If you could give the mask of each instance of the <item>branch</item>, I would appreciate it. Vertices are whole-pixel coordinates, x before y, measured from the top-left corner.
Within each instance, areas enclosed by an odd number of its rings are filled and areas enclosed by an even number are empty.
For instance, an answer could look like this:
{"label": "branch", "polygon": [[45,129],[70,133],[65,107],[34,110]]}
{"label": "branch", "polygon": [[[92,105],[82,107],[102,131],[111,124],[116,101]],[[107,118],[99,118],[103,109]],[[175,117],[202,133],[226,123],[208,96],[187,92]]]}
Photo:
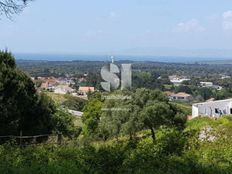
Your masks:
{"label": "branch", "polygon": [[0,0],[0,16],[3,15],[7,16],[6,17],[11,19],[12,15],[15,14],[19,14],[24,8],[25,7],[28,0]]}

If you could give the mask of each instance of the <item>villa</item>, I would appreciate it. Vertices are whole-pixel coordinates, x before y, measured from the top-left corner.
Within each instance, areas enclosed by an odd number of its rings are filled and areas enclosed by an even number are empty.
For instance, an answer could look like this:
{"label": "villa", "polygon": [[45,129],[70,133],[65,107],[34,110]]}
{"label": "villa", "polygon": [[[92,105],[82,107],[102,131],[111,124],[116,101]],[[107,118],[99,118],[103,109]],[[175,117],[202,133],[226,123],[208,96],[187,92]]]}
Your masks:
{"label": "villa", "polygon": [[192,95],[182,92],[178,92],[180,93],[173,93],[167,94],[169,98],[170,101],[176,101],[189,102],[193,99]]}

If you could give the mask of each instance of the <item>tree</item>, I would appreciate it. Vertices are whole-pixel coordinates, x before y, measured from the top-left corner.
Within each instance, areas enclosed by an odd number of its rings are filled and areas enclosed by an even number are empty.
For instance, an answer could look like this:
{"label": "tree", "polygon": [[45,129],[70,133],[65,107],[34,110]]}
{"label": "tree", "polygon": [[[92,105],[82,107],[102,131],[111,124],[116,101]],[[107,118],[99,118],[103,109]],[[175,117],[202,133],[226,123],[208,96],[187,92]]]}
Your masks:
{"label": "tree", "polygon": [[144,126],[151,130],[151,134],[154,141],[155,139],[155,130],[159,128],[160,126],[165,125],[170,125],[174,124],[174,120],[175,114],[168,103],[162,102],[153,102],[155,103],[151,103],[144,107],[144,108],[141,114],[143,122],[144,122]]}
{"label": "tree", "polygon": [[[130,139],[133,139],[132,138],[139,129],[137,129],[138,127],[136,119],[137,118],[136,106],[132,106],[131,100],[124,99],[120,99],[114,100],[109,99],[104,101],[104,105],[103,105],[105,109],[102,113],[100,122],[99,127],[99,128],[101,132],[105,132],[110,137],[115,137],[117,138],[117,140],[120,135],[130,135]],[[111,96],[124,96],[122,91],[120,95],[118,91]]]}
{"label": "tree", "polygon": [[67,136],[71,137],[75,132],[74,117],[69,113],[62,109],[59,109],[54,115],[52,119],[53,127],[53,131],[56,133],[63,133],[61,134]]}
{"label": "tree", "polygon": [[[165,95],[161,91],[155,90],[142,89],[138,89],[135,91],[116,91],[110,95],[117,96],[122,96],[122,99],[116,100],[115,99],[109,100],[104,100],[103,107],[107,109],[101,114],[101,118],[99,122],[99,130],[103,132],[107,132],[108,137],[117,137],[121,135],[129,135],[130,139],[136,138],[136,133],[144,129],[150,129],[152,137],[155,141],[155,133],[158,128],[163,125],[171,126],[175,126],[181,129],[185,123],[184,115],[183,115],[181,110],[177,108],[173,105],[169,103],[169,101]],[[130,96],[131,99],[123,99],[123,96]]]}
{"label": "tree", "polygon": [[86,100],[81,98],[75,97],[68,95],[66,95],[67,100],[66,100],[61,104],[64,106],[69,109],[78,111],[82,111],[87,101]]}
{"label": "tree", "polygon": [[101,114],[102,102],[97,99],[91,99],[84,108],[84,113],[82,119],[82,120],[84,124],[83,130],[85,135],[90,136],[95,135],[97,134],[96,130],[97,131],[98,126],[101,116]]}
{"label": "tree", "polygon": [[211,89],[204,87],[202,88],[200,88],[198,92],[200,96],[202,96],[204,100],[206,100],[213,96],[213,93]]}
{"label": "tree", "polygon": [[17,14],[21,12],[27,4],[28,1],[31,1],[29,0],[0,0],[0,15],[6,14],[5,15],[10,18],[13,14]]}
{"label": "tree", "polygon": [[103,103],[103,110],[99,124],[99,129],[100,135],[104,140],[111,137],[116,137],[117,140],[120,135],[129,135],[130,139],[132,139],[136,137],[136,133],[140,130],[141,130],[143,126],[142,127],[141,121],[137,120],[139,119],[138,113],[139,115],[140,109],[137,105],[133,104],[133,101],[132,96],[133,92],[132,91],[124,90],[123,91],[119,90],[120,91],[114,91],[113,93],[103,94],[108,97],[106,97]]}
{"label": "tree", "polygon": [[192,91],[190,87],[184,85],[180,85],[182,86],[178,86],[176,89],[176,92],[184,92],[190,94],[192,94]]}
{"label": "tree", "polygon": [[18,69],[16,67],[15,61],[12,55],[6,51],[0,51],[0,135],[18,135],[21,130],[24,135],[46,134],[51,132],[53,128],[51,123],[53,115],[56,111],[56,109],[53,101],[45,95],[38,95],[34,86],[34,84],[30,78],[30,77]]}

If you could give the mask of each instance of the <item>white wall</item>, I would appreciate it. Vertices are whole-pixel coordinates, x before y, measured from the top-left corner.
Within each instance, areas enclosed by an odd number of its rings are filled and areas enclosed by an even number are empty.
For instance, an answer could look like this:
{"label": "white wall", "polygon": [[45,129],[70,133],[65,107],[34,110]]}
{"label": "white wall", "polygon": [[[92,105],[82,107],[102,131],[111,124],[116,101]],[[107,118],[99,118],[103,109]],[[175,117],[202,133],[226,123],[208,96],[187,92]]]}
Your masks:
{"label": "white wall", "polygon": [[202,115],[203,116],[216,117],[220,116],[220,114],[215,112],[215,109],[217,109],[222,112],[222,115],[225,115],[230,114],[230,108],[232,108],[232,101],[224,100],[223,101],[209,102],[198,104],[193,105],[192,108],[192,116],[195,117]]}
{"label": "white wall", "polygon": [[192,107],[192,118],[198,117],[199,116],[198,107],[194,105]]}

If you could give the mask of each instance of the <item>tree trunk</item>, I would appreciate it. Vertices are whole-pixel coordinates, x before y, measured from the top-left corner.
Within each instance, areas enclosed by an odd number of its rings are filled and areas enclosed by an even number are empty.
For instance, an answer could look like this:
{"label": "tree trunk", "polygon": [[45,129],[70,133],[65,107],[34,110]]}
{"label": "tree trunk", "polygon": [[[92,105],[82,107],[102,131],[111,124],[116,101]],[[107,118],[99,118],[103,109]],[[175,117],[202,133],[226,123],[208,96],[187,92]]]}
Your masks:
{"label": "tree trunk", "polygon": [[133,136],[131,132],[129,134],[129,140],[131,141],[133,138]]}
{"label": "tree trunk", "polygon": [[150,128],[153,141],[154,143],[156,138],[155,137],[155,132],[153,128],[152,127]]}

